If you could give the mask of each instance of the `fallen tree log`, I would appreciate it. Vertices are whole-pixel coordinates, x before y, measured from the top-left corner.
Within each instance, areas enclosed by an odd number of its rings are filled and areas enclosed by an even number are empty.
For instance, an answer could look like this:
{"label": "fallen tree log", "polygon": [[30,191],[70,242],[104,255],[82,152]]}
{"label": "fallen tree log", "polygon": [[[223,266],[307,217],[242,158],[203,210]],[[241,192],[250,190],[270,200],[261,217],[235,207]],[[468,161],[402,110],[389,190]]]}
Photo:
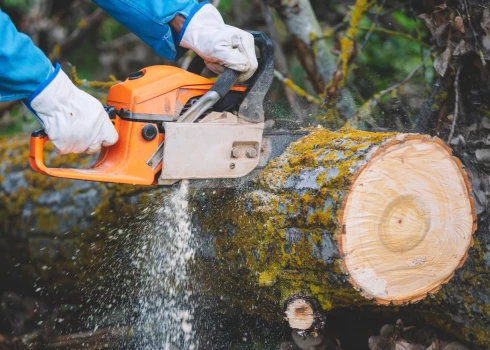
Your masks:
{"label": "fallen tree log", "polygon": [[[217,187],[208,182],[195,182],[189,205],[193,210],[193,223],[201,242],[194,271],[203,295],[222,296],[231,305],[256,313],[277,315],[282,302],[291,295],[301,293],[318,299],[324,310],[356,305],[368,305],[416,301],[437,291],[466,259],[466,251],[471,246],[475,219],[468,181],[460,163],[441,141],[427,137],[389,133],[371,133],[348,130],[333,132],[318,128],[291,146],[264,169],[236,187]],[[3,224],[0,230],[0,256],[10,276],[19,275],[23,281],[39,281],[58,298],[68,300],[106,283],[112,295],[129,291],[131,286],[114,288],[114,278],[107,278],[108,271],[102,267],[124,259],[116,244],[118,236],[129,234],[135,240],[149,228],[133,224],[154,215],[164,201],[167,190],[61,180],[40,176],[27,169],[27,138],[0,141],[0,214]],[[483,343],[488,336],[475,337],[473,330],[490,325],[486,311],[469,298],[485,298],[480,285],[468,287],[469,281],[479,278],[470,266],[451,284],[419,306],[421,310],[430,306],[432,314],[448,315],[447,305],[453,305],[454,320],[440,327],[472,326],[465,337]],[[52,162],[84,165],[87,161],[73,158],[52,158]],[[462,319],[470,313],[482,316]],[[146,234],[165,234],[157,230]],[[132,248],[125,243],[128,255]]]}

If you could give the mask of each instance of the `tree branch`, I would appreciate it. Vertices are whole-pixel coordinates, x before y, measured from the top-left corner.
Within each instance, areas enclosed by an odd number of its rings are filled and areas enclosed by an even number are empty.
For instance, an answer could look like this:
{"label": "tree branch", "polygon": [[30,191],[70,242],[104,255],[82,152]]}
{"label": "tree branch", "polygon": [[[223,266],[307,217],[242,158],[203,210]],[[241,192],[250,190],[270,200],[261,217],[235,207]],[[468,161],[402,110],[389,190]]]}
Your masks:
{"label": "tree branch", "polygon": [[382,33],[391,35],[401,37],[405,39],[416,43],[422,46],[427,49],[431,49],[431,45],[428,44],[422,41],[421,39],[417,38],[405,33],[391,30],[381,27],[373,27],[375,28],[358,26],[357,28],[360,30],[365,31],[369,31]]}
{"label": "tree branch", "polygon": [[109,78],[110,80],[105,82],[97,81],[88,81],[85,79],[81,79],[78,77],[76,67],[72,67],[71,70],[72,81],[75,85],[80,86],[89,87],[93,88],[108,89],[114,85],[121,82],[113,75],[110,75]]}
{"label": "tree branch", "polygon": [[457,71],[454,83],[455,95],[455,106],[453,119],[450,133],[448,137],[447,143],[450,144],[450,142],[453,136],[455,127],[457,121],[459,108],[459,78],[461,69],[461,65],[459,65]]}
{"label": "tree branch", "polygon": [[[287,61],[283,50],[274,24],[272,15],[270,10],[267,4],[260,0],[260,4],[268,30],[269,34],[274,46],[274,56],[277,69],[285,76],[289,78],[289,71]],[[303,112],[299,104],[295,94],[289,87],[285,85],[284,88],[286,97],[295,116],[297,120],[301,123],[304,118]]]}
{"label": "tree branch", "polygon": [[325,107],[324,106],[321,100],[309,94],[304,90],[295,84],[291,79],[284,77],[281,73],[276,70],[274,72],[275,79],[276,78],[280,81],[287,87],[293,91],[298,95],[305,98],[307,101],[315,104],[321,107]]}

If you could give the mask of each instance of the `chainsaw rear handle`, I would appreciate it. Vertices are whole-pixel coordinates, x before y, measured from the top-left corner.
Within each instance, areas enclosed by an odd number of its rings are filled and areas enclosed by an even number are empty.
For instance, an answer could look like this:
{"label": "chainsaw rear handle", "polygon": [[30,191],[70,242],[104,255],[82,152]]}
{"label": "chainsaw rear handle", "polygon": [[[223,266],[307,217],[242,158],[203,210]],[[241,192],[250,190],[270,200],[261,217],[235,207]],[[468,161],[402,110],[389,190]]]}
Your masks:
{"label": "chainsaw rear handle", "polygon": [[31,135],[30,150],[30,155],[29,159],[31,167],[36,171],[45,175],[49,174],[48,173],[48,168],[45,166],[43,158],[44,147],[45,143],[49,141],[49,138],[44,129],[39,129],[34,131]]}
{"label": "chainsaw rear handle", "polygon": [[42,174],[47,175],[58,177],[69,178],[79,178],[73,173],[72,169],[66,168],[50,168],[44,164],[44,158],[43,160],[45,144],[50,141],[49,137],[46,133],[44,129],[39,129],[34,131],[31,135],[30,148],[30,155],[29,159],[31,167],[36,171]]}
{"label": "chainsaw rear handle", "polygon": [[151,124],[155,129],[157,124],[147,123],[137,123],[116,118],[115,127],[119,134],[119,140],[115,145],[102,148],[94,164],[85,168],[51,168],[44,164],[44,154],[45,144],[50,140],[43,128],[32,132],[30,143],[30,154],[29,159],[31,167],[36,171],[42,174],[62,178],[93,181],[148,185],[155,183],[156,173],[161,170],[161,165],[151,167],[147,162],[164,139],[165,135],[160,133],[153,139],[149,140],[144,138],[144,128]]}

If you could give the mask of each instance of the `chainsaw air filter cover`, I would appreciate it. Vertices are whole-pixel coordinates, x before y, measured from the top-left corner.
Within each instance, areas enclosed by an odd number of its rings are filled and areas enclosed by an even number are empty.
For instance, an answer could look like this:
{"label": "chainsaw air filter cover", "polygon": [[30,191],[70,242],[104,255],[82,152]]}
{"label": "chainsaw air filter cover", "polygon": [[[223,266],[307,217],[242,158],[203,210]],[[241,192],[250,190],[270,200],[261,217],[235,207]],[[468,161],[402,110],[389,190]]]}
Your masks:
{"label": "chainsaw air filter cover", "polygon": [[[142,121],[174,121],[179,117],[187,103],[194,98],[204,95],[213,86],[214,82],[209,79],[174,66],[151,66],[129,75],[127,80],[112,87],[109,92],[107,99],[107,105],[114,107],[115,111],[121,118]],[[244,87],[235,86],[231,89],[235,91],[245,91]]]}

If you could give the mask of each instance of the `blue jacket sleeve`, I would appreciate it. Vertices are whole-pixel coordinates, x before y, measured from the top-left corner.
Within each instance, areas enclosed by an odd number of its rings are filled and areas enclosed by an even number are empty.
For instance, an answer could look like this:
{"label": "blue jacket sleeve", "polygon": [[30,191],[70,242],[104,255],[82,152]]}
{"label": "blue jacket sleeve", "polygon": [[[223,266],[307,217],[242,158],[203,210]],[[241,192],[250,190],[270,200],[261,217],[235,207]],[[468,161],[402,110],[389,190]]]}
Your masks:
{"label": "blue jacket sleeve", "polygon": [[186,17],[188,22],[203,4],[199,4],[197,0],[92,0],[102,8],[110,15],[148,44],[157,54],[171,60],[179,58],[186,50],[175,44],[178,37],[178,33],[173,32],[168,23],[178,14]]}
{"label": "blue jacket sleeve", "polygon": [[39,87],[43,83],[44,83],[53,70],[53,67],[50,61],[39,48],[36,47],[30,38],[26,35],[18,32],[9,17],[0,10],[0,102],[22,99],[27,97]]}

